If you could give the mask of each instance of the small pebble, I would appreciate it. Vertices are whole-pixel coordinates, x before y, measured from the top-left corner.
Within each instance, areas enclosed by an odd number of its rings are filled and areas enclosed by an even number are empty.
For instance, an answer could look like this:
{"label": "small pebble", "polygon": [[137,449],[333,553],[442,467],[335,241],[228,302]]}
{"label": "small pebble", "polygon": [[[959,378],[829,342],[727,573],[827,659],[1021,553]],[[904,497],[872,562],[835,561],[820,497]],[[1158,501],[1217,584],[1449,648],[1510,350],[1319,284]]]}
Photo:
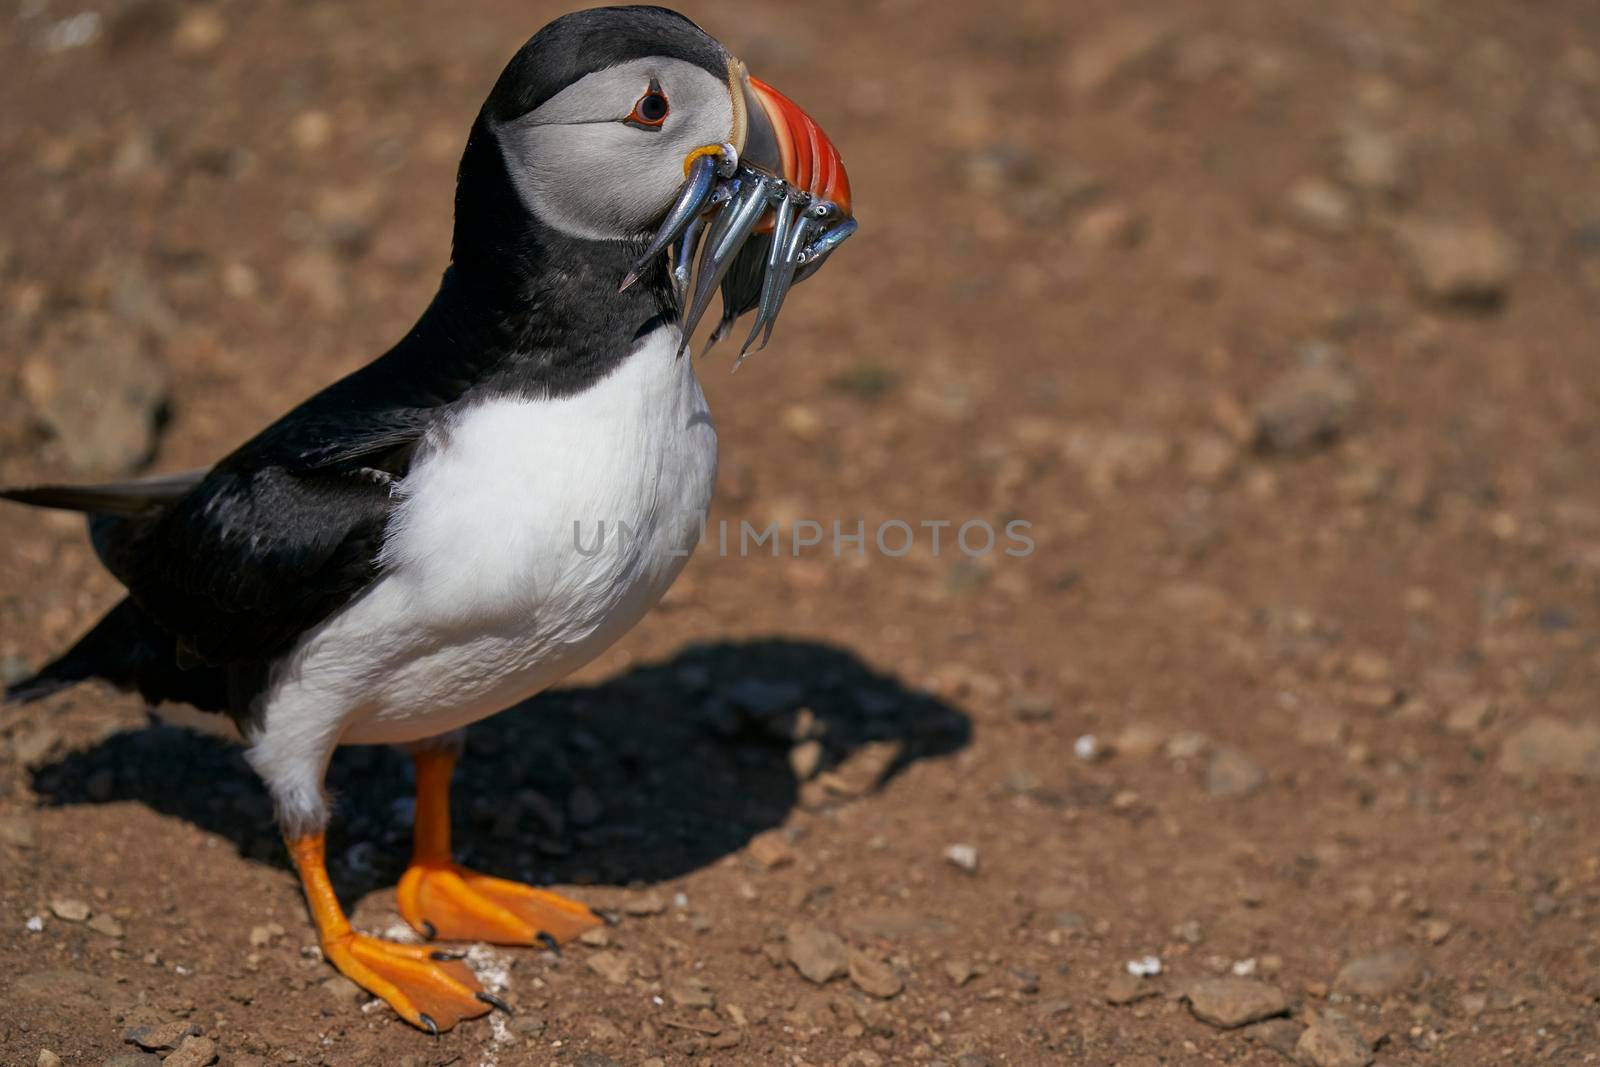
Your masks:
{"label": "small pebble", "polygon": [[663,914],[667,908],[667,901],[661,896],[654,892],[630,898],[622,904],[622,909],[626,914],[634,916],[649,916]]}
{"label": "small pebble", "polygon": [[31,849],[35,842],[35,834],[32,824],[24,815],[12,815],[0,816],[0,845],[5,845],[20,849]]}
{"label": "small pebble", "polygon": [[848,961],[848,973],[851,981],[855,986],[871,996],[883,999],[891,998],[899,994],[904,988],[905,983],[889,964],[877,958],[858,951],[851,951]]}
{"label": "small pebble", "polygon": [[1158,987],[1139,976],[1127,972],[1115,975],[1107,985],[1104,996],[1107,1002],[1113,1005],[1127,1005],[1158,994]]}
{"label": "small pebble", "polygon": [[979,862],[978,851],[974,846],[966,844],[954,844],[949,846],[944,850],[943,857],[947,862],[968,872],[976,872]]}
{"label": "small pebble", "polygon": [[1201,1021],[1220,1028],[1232,1029],[1285,1013],[1289,1007],[1288,997],[1276,987],[1254,979],[1231,977],[1202,979],[1191,984],[1186,993],[1192,1013]]}
{"label": "small pebble", "polygon": [[1206,788],[1209,795],[1220,798],[1243,798],[1257,791],[1266,781],[1266,771],[1248,756],[1236,749],[1220,746],[1213,750],[1206,774]]}
{"label": "small pebble", "polygon": [[249,935],[249,942],[252,947],[260,948],[268,945],[285,934],[285,928],[276,922],[270,922],[251,928]]}
{"label": "small pebble", "polygon": [[628,982],[632,969],[632,959],[625,954],[608,950],[592,953],[585,961],[587,968],[613,984],[622,984]]}
{"label": "small pebble", "polygon": [[216,1044],[212,1039],[201,1036],[187,1036],[174,1052],[163,1060],[163,1067],[205,1067],[216,1062],[218,1056]]}
{"label": "small pebble", "polygon": [[87,923],[88,928],[111,938],[120,938],[124,936],[124,930],[121,924],[109,914],[100,913],[93,916]]}
{"label": "small pebble", "polygon": [[1165,754],[1170,761],[1181,761],[1191,759],[1199,755],[1209,747],[1210,741],[1204,734],[1190,731],[1172,735],[1167,741],[1164,747]]}
{"label": "small pebble", "polygon": [[1257,447],[1263,451],[1284,453],[1308,450],[1328,444],[1346,430],[1357,408],[1360,395],[1357,380],[1330,354],[1322,354],[1325,346],[1310,346],[1313,356],[1304,360],[1302,365],[1271,383],[1263,394],[1254,411],[1254,436]]}
{"label": "small pebble", "polygon": [[970,960],[957,958],[945,961],[942,968],[953,984],[959,987],[964,985],[978,974],[978,970]]}
{"label": "small pebble", "polygon": [[824,750],[820,741],[810,739],[801,742],[790,749],[788,756],[790,768],[796,779],[800,781],[807,781],[816,775],[821,766]]}
{"label": "small pebble", "polygon": [[1305,229],[1324,236],[1336,236],[1348,233],[1354,225],[1355,210],[1348,193],[1322,178],[1308,177],[1297,182],[1290,188],[1287,198],[1287,206],[1290,216]]}
{"label": "small pebble", "polygon": [[186,1038],[199,1035],[199,1027],[190,1022],[178,1020],[135,1025],[127,1029],[122,1036],[124,1042],[136,1045],[143,1050],[156,1052],[176,1049]]}
{"label": "small pebble", "polygon": [[811,982],[821,985],[845,974],[848,969],[848,954],[844,942],[834,933],[806,923],[791,923],[786,932],[787,957],[800,973]]}
{"label": "small pebble", "polygon": [[704,981],[696,977],[691,976],[679,980],[671,986],[668,995],[677,1007],[689,1009],[715,1009],[717,1001],[716,994]]}
{"label": "small pebble", "polygon": [[1509,237],[1497,227],[1485,221],[1458,221],[1412,220],[1398,230],[1402,248],[1409,257],[1418,288],[1427,296],[1449,303],[1471,305],[1495,305],[1505,298],[1517,271],[1517,252]]}
{"label": "small pebble", "polygon": [[1417,954],[1409,949],[1401,947],[1383,951],[1352,960],[1340,970],[1335,983],[1338,988],[1368,998],[1379,999],[1410,987],[1420,979],[1423,965]]}
{"label": "small pebble", "polygon": [[772,830],[757,835],[750,840],[748,847],[751,857],[766,870],[772,870],[794,862],[795,854],[784,831]]}
{"label": "small pebble", "polygon": [[333,975],[321,982],[320,985],[326,995],[336,1004],[343,1006],[353,1006],[365,999],[366,993],[358,984],[343,975]]}
{"label": "small pebble", "polygon": [[52,913],[58,918],[71,922],[82,922],[88,919],[91,912],[90,906],[86,902],[72,898],[59,898],[53,900],[50,905]]}
{"label": "small pebble", "polygon": [[1310,1013],[1308,1027],[1299,1039],[1294,1050],[1297,1059],[1310,1067],[1365,1067],[1373,1061],[1373,1051],[1357,1026],[1339,1011],[1324,1010]]}

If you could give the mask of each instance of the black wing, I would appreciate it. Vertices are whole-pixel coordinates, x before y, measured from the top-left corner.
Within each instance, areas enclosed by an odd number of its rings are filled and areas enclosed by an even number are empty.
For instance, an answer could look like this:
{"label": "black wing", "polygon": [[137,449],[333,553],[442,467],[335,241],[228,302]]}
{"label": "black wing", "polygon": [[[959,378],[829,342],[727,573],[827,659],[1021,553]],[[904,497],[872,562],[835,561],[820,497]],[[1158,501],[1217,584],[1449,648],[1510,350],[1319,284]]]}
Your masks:
{"label": "black wing", "polygon": [[108,568],[127,586],[131,599],[176,640],[179,661],[214,664],[269,659],[287,648],[298,635],[335,611],[376,577],[383,530],[392,503],[386,476],[339,468],[302,470],[277,466],[217,468],[183,499],[147,517],[96,520],[95,541]]}
{"label": "black wing", "polygon": [[265,667],[308,629],[342,606],[376,577],[382,536],[392,504],[390,485],[408,468],[411,452],[430,424],[429,409],[396,406],[327,417],[329,395],[338,400],[338,386],[297,409],[211,470],[97,486],[50,486],[0,490],[0,496],[28,504],[88,512],[94,547],[111,572],[127,586],[130,595],[68,651],[5,696],[30,701],[94,676],[140,692],[152,701],[179,700],[210,710],[242,712]]}

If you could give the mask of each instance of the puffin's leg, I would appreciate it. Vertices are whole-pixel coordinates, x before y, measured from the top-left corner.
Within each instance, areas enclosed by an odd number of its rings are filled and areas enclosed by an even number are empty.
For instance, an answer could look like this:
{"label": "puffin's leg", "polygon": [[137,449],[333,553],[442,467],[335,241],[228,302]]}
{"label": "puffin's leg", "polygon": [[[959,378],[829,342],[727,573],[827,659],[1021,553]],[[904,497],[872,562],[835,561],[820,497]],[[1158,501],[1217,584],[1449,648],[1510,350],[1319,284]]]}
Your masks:
{"label": "puffin's leg", "polygon": [[325,869],[323,835],[319,833],[291,839],[289,845],[318,933],[323,954],[345,976],[388,1003],[407,1022],[435,1034],[451,1029],[459,1021],[487,1014],[498,1003],[485,992],[466,964],[428,947],[387,941],[354,932],[338,902]]}
{"label": "puffin's leg", "polygon": [[394,943],[354,932],[339,904],[328,877],[324,856],[324,832],[330,816],[321,782],[336,739],[332,732],[278,728],[283,721],[295,722],[292,716],[275,717],[269,712],[263,729],[253,739],[246,757],[262,777],[275,801],[278,819],[296,866],[325,958],[357,984],[389,1003],[406,1022],[433,1033],[451,1029],[459,1020],[481,1016],[497,1006],[465,964],[423,946]]}
{"label": "puffin's leg", "polygon": [[459,735],[443,743],[434,743],[412,748],[417,784],[413,859],[396,892],[401,916],[426,937],[514,945],[559,945],[603,922],[589,907],[551,892],[517,882],[483,875],[452,862],[450,847],[449,784],[459,747]]}

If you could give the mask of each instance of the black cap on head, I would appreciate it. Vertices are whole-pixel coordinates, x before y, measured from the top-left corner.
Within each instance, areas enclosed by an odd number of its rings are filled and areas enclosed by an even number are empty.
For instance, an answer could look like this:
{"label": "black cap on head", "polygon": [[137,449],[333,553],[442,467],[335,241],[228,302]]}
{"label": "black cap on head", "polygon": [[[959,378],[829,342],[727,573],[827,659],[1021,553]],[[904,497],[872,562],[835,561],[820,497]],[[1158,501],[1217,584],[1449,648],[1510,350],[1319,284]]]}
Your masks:
{"label": "black cap on head", "polygon": [[699,65],[720,79],[727,76],[728,55],[721,45],[686,17],[670,9],[654,6],[615,6],[578,11],[553,20],[525,43],[507,66],[484,104],[484,115],[497,122],[506,122],[527,113],[586,75],[634,59],[652,56],[670,57]]}

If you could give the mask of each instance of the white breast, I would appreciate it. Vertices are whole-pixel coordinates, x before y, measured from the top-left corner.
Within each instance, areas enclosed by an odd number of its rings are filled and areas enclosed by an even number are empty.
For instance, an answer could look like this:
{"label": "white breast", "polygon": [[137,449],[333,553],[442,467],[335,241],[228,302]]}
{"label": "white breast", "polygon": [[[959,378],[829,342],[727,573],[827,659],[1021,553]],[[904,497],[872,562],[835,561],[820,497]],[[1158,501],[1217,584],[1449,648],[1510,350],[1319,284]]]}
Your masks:
{"label": "white breast", "polygon": [[528,697],[592,659],[634,625],[670,586],[697,542],[716,476],[716,434],[690,359],[677,357],[678,330],[658,329],[611,375],[578,395],[555,400],[496,399],[468,408],[430,443],[404,481],[383,550],[384,576],[367,592],[310,636],[283,666],[269,694],[264,725],[338,715],[339,740],[355,743],[412,741],[458,727]]}

